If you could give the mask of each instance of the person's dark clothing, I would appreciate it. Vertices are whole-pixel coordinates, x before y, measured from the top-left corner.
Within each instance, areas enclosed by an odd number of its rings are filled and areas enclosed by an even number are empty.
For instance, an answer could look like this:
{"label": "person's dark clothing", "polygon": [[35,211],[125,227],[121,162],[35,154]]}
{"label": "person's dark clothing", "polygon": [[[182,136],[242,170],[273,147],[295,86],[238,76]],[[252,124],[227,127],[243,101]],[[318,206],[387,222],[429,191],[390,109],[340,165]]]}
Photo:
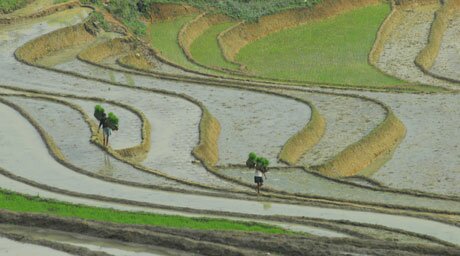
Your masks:
{"label": "person's dark clothing", "polygon": [[109,125],[107,117],[102,117],[100,120],[99,129],[102,125],[103,128],[107,128]]}

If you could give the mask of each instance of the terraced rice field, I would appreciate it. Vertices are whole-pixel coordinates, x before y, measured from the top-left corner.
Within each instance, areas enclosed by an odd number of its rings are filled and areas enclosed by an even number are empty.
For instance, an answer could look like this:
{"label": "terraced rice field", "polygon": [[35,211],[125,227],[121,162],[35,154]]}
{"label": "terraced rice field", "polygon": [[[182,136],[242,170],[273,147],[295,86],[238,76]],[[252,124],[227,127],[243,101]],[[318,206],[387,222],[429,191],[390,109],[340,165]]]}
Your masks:
{"label": "terraced rice field", "polygon": [[[310,9],[286,10],[296,14],[277,21],[289,28],[275,33],[266,30],[257,40],[241,37],[240,46],[226,41],[225,33],[236,27],[262,29],[267,19],[249,24],[224,18],[195,35],[187,28],[210,10],[186,11],[189,7],[173,4],[152,4],[147,43],[131,36],[117,23],[113,32],[102,31],[98,22],[88,22],[88,15],[94,10],[75,1],[63,4],[53,1],[33,1],[22,9],[0,16],[0,126],[0,254],[43,255],[342,255],[460,255],[460,191],[459,118],[459,99],[455,56],[458,16],[450,19],[433,66],[429,71],[423,71],[413,62],[427,44],[434,15],[445,3],[403,3],[396,5],[377,3],[319,3]],[[119,131],[113,131],[108,148],[102,144],[102,134],[92,113],[97,103],[120,118]],[[269,160],[269,171],[259,194],[254,187],[254,170],[245,166],[250,151]],[[321,33],[333,35],[325,45]],[[306,17],[316,10],[320,15],[313,20]],[[320,88],[300,81],[320,83]],[[296,85],[281,80],[297,80]]]}
{"label": "terraced rice field", "polygon": [[[250,44],[241,50],[236,59],[240,63],[246,65],[248,69],[256,75],[270,78],[313,82],[331,84],[364,85],[368,86],[391,85],[400,85],[404,82],[382,74],[367,63],[367,57],[373,43],[376,29],[389,12],[388,4],[382,4],[352,11],[336,17],[287,30],[274,34]],[[350,24],[345,26],[340,24]]]}

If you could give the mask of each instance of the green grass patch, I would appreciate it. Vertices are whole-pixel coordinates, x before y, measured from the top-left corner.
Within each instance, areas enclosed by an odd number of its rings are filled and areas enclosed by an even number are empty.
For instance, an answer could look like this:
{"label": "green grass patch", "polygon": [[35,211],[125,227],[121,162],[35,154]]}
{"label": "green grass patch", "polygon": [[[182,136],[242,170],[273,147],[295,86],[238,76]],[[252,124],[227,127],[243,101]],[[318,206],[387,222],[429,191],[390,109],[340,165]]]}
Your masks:
{"label": "green grass patch", "polygon": [[199,37],[193,42],[190,48],[190,51],[194,59],[199,63],[206,66],[211,67],[220,67],[233,70],[239,70],[239,65],[234,64],[227,61],[223,56],[220,48],[218,43],[217,36],[223,31],[236,24],[233,22],[225,22],[211,27],[207,30]]}
{"label": "green grass patch", "polygon": [[53,0],[53,3],[56,4],[65,3],[71,1],[69,0]]}
{"label": "green grass patch", "polygon": [[244,64],[257,75],[269,78],[326,83],[371,87],[383,86],[387,87],[400,86],[407,83],[384,74],[368,64],[368,55],[373,45],[378,28],[390,11],[389,4],[381,4],[351,11],[335,17],[311,23],[270,35],[243,48],[237,56],[237,61]]}
{"label": "green grass patch", "polygon": [[38,213],[61,217],[71,217],[89,220],[108,222],[123,224],[135,224],[174,228],[185,228],[201,230],[223,230],[244,231],[259,232],[273,234],[293,234],[293,232],[289,231],[273,226],[263,224],[207,218],[196,218],[166,215],[145,213],[139,213],[120,211],[109,209],[78,205],[49,200],[42,199],[38,197],[29,197],[6,191],[0,189],[0,209],[26,213]]}
{"label": "green grass patch", "polygon": [[162,56],[173,63],[192,70],[201,72],[205,73],[218,74],[222,74],[217,72],[203,68],[189,61],[183,51],[178,42],[178,35],[182,27],[188,22],[192,20],[196,16],[190,15],[176,18],[176,19],[159,22],[150,25],[149,32],[150,30],[150,40],[152,48],[156,49]]}
{"label": "green grass patch", "polygon": [[25,6],[29,1],[27,0],[1,0],[0,3],[0,14],[4,13],[2,14],[10,13],[16,10]]}

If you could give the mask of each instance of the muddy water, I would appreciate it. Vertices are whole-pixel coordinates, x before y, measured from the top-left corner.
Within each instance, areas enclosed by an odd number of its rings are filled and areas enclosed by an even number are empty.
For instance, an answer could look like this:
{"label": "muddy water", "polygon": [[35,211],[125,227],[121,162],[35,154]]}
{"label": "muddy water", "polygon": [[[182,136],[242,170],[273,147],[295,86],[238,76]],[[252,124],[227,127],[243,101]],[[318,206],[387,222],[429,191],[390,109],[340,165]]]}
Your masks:
{"label": "muddy water", "polygon": [[70,256],[71,254],[66,253],[42,246],[35,245],[22,243],[12,240],[0,237],[0,255],[7,255],[12,256],[16,255],[19,256],[23,255],[46,256]]}
{"label": "muddy water", "polygon": [[436,60],[431,70],[431,72],[446,78],[455,79],[460,82],[460,43],[458,39],[460,38],[460,14],[458,14],[452,18],[447,29],[444,34],[440,50]]}
{"label": "muddy water", "polygon": [[350,145],[358,141],[370,132],[384,120],[386,113],[382,107],[373,102],[357,98],[344,96],[330,95],[318,93],[282,90],[276,90],[279,92],[306,100],[312,103],[326,120],[326,129],[324,135],[315,147],[301,158],[299,163],[308,166],[321,164],[338,154]]}
{"label": "muddy water", "polygon": [[127,243],[119,241],[115,241],[86,236],[78,234],[58,231],[47,229],[7,225],[0,225],[1,231],[21,235],[35,239],[42,239],[60,243],[73,245],[86,248],[93,251],[100,251],[108,253],[115,256],[125,256],[129,255],[136,256],[171,256],[176,255],[181,256],[196,255],[180,251],[159,247]]}
{"label": "muddy water", "polygon": [[[306,172],[299,168],[284,168],[270,171],[267,175],[268,178],[265,182],[264,186],[292,193],[296,193],[340,199],[383,204],[391,204],[401,206],[418,207],[441,210],[453,210],[460,211],[460,203],[437,199],[432,199],[393,193],[377,191],[341,183],[326,179],[316,175]],[[235,168],[226,168],[219,171],[224,174],[248,182],[252,182],[254,175],[254,170]]]}
{"label": "muddy water", "polygon": [[407,81],[446,87],[454,87],[450,83],[424,74],[415,64],[414,61],[420,52],[425,46],[428,39],[430,26],[433,20],[435,11],[440,7],[437,3],[432,5],[415,6],[408,10],[403,10],[403,17],[392,33],[388,41],[385,45],[377,65],[380,69],[394,76]]}
{"label": "muddy water", "polygon": [[405,125],[407,129],[406,137],[395,151],[393,157],[371,177],[391,187],[412,189],[447,195],[460,196],[460,167],[460,146],[456,138],[460,138],[460,94],[419,95],[401,94],[366,93],[366,95],[380,100],[388,104]]}
{"label": "muddy water", "polygon": [[119,130],[112,132],[111,141],[110,140],[111,147],[115,149],[119,149],[133,147],[139,145],[142,141],[142,120],[136,115],[132,112],[127,109],[111,104],[93,101],[82,100],[64,99],[69,102],[77,105],[83,108],[88,116],[90,116],[95,123],[98,123],[97,119],[94,118],[93,114],[95,105],[100,104],[105,110],[106,114],[113,112],[116,116],[120,118],[119,126]]}
{"label": "muddy water", "polygon": [[430,235],[449,242],[460,244],[460,228],[432,221],[410,217],[345,210],[273,203],[267,208],[265,203],[259,202],[201,196],[188,194],[172,193],[161,191],[155,191],[138,188],[127,187],[98,180],[70,171],[53,160],[49,155],[39,136],[27,121],[5,105],[0,105],[0,113],[11,122],[6,123],[2,122],[0,129],[1,134],[0,141],[9,151],[0,153],[1,166],[9,170],[14,170],[15,174],[50,186],[86,194],[91,194],[159,204],[207,210],[237,212],[251,214],[296,216],[315,217],[325,219],[341,220],[345,219],[358,222],[377,224]]}
{"label": "muddy water", "polygon": [[[249,152],[253,151],[268,158],[272,164],[276,164],[278,154],[284,144],[289,138],[306,125],[310,117],[310,110],[307,105],[293,100],[266,94],[256,93],[242,90],[186,84],[159,80],[142,76],[132,75],[135,84],[139,86],[155,88],[187,94],[201,101],[219,121],[222,127],[219,145],[220,164],[239,163],[244,163]],[[76,60],[56,67],[60,69],[75,71],[89,76],[107,79],[112,71],[94,67]],[[125,83],[124,74],[120,72],[112,77],[115,81]]]}
{"label": "muddy water", "polygon": [[[201,110],[195,105],[182,99],[149,93],[143,91],[109,86],[105,84],[71,77],[30,67],[17,62],[12,55],[16,47],[37,36],[67,25],[68,22],[48,24],[38,23],[14,27],[15,34],[9,34],[7,28],[2,32],[12,36],[13,40],[0,41],[0,54],[4,60],[0,65],[5,66],[0,72],[6,75],[3,83],[12,84],[29,89],[49,90],[62,93],[71,93],[81,96],[93,96],[115,100],[132,106],[143,111],[152,124],[152,146],[145,163],[149,168],[158,169],[173,176],[192,181],[211,184],[222,187],[235,188],[233,184],[221,181],[205,170],[202,166],[193,164],[194,157],[190,153],[198,143],[198,127],[201,116]],[[128,80],[128,76],[120,75],[123,79]]]}
{"label": "muddy water", "polygon": [[112,157],[90,142],[91,133],[88,126],[84,121],[79,112],[61,104],[55,103],[49,101],[14,97],[4,97],[21,107],[33,117],[47,132],[53,139],[68,161],[74,165],[97,174],[121,180],[134,182],[142,184],[164,186],[192,190],[203,191],[205,190],[185,185],[160,177],[137,170],[130,166]]}

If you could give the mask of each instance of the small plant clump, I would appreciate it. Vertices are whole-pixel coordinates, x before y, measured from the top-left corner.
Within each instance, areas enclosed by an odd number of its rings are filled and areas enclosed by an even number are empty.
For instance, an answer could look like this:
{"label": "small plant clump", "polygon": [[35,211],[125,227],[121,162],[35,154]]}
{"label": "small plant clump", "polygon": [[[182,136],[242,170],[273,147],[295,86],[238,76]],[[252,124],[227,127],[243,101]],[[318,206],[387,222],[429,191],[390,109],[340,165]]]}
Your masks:
{"label": "small plant clump", "polygon": [[100,105],[96,105],[95,108],[94,113],[94,117],[98,120],[100,121],[103,117],[105,112],[104,108]]}
{"label": "small plant clump", "polygon": [[10,13],[25,6],[30,1],[24,0],[1,0],[0,3],[0,14],[5,14]]}
{"label": "small plant clump", "polygon": [[267,172],[268,171],[268,167],[270,163],[269,160],[263,157],[259,157],[253,152],[251,152],[248,157],[247,161],[246,162],[246,166],[249,168],[255,168],[263,172]]}
{"label": "small plant clump", "polygon": [[253,152],[251,152],[248,157],[248,160],[246,162],[246,166],[249,168],[255,168],[256,164],[257,155]]}
{"label": "small plant clump", "polygon": [[[119,126],[119,118],[112,112],[110,112],[107,117],[107,119],[109,126],[112,130],[118,130]],[[96,105],[94,111],[94,116],[97,120],[101,121],[101,119],[105,116],[105,112],[104,108],[100,105]]]}
{"label": "small plant clump", "polygon": [[110,31],[110,26],[108,22],[105,19],[102,13],[98,12],[99,11],[95,11],[93,12],[92,12],[89,18],[90,21],[96,23],[98,27],[102,28],[105,31]]}
{"label": "small plant clump", "polygon": [[258,157],[256,160],[256,167],[255,167],[256,169],[261,171],[263,172],[267,172],[268,170],[269,160],[265,158],[261,157]]}
{"label": "small plant clump", "polygon": [[137,1],[117,0],[113,0],[108,3],[107,9],[114,15],[118,18],[135,34],[139,36],[142,36],[146,34],[146,25],[140,21],[141,16],[147,15],[145,7],[140,8],[140,3],[144,1]]}
{"label": "small plant clump", "polygon": [[119,123],[119,119],[118,118],[114,113],[110,112],[108,115],[108,116],[107,120],[108,118],[109,125],[112,130],[118,130]]}

